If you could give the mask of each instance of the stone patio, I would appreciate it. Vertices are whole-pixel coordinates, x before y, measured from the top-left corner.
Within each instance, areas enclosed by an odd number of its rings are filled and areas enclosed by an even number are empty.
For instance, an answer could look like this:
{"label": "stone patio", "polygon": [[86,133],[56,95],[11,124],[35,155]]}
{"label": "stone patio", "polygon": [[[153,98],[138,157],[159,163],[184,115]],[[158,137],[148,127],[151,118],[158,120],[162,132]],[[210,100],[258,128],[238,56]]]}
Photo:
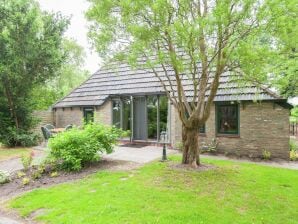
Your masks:
{"label": "stone patio", "polygon": [[[106,155],[106,153],[103,157],[104,159],[121,160],[129,161],[139,163],[147,163],[152,161],[157,160],[162,158],[162,147],[158,146],[153,146],[133,145],[121,145],[116,147],[115,146],[114,152],[110,154]],[[167,153],[168,155],[177,154],[178,152],[177,150],[167,149]]]}

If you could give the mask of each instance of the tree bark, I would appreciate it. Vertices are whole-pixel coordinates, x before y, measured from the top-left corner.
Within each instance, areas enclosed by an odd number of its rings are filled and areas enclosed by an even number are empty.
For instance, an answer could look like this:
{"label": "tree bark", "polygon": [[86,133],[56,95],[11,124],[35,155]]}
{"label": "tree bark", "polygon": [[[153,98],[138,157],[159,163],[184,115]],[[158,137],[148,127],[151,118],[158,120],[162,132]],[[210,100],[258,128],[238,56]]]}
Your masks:
{"label": "tree bark", "polygon": [[15,108],[13,100],[11,94],[12,96],[10,89],[9,91],[9,86],[11,86],[7,83],[9,82],[4,82],[4,85],[5,93],[9,106],[10,113],[12,118],[14,121],[16,129],[19,129],[19,122],[17,114]]}
{"label": "tree bark", "polygon": [[199,141],[198,136],[199,138],[199,133],[197,128],[188,128],[184,126],[183,125],[182,132],[183,154],[182,163],[182,164],[186,164],[191,166],[191,167],[195,168],[200,165],[199,148]]}

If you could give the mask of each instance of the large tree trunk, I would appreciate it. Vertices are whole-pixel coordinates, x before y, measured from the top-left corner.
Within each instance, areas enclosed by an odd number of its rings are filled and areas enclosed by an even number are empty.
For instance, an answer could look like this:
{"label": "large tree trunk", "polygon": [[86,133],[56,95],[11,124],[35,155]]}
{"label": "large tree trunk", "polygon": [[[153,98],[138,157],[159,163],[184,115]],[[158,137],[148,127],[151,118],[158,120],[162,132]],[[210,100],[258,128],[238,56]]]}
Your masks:
{"label": "large tree trunk", "polygon": [[199,133],[197,128],[187,128],[184,126],[183,125],[182,132],[183,154],[182,164],[187,164],[195,168],[200,165],[199,150],[199,141],[198,136],[199,138]]}

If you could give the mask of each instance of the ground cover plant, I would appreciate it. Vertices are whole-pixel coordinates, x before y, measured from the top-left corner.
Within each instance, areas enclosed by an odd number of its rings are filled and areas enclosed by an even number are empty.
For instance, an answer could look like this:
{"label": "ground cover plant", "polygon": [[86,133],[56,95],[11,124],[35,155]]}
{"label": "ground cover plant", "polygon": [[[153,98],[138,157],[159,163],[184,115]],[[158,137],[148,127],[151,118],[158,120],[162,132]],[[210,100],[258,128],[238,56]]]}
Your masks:
{"label": "ground cover plant", "polygon": [[166,163],[154,162],[139,169],[126,172],[104,171],[99,172],[79,181],[60,185],[46,189],[35,190],[9,202],[9,206],[18,210],[22,216],[28,216],[34,214],[39,214],[36,218],[47,223],[150,223],[259,223],[287,223],[292,224],[297,223],[298,209],[298,178],[297,171],[245,163],[226,161],[203,159],[202,163],[210,165],[211,169],[198,171],[194,170],[178,169],[173,163],[178,164],[181,157],[171,157],[171,162]]}

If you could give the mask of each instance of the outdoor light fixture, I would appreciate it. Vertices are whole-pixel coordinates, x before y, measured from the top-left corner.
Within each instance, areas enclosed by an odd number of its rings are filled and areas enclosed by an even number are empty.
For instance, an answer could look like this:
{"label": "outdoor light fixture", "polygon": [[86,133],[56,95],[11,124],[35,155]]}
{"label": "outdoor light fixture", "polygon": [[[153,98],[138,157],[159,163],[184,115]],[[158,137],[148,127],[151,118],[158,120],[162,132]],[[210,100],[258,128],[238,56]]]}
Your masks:
{"label": "outdoor light fixture", "polygon": [[163,149],[162,160],[160,161],[167,161],[166,149],[167,137],[167,133],[166,131],[162,131],[160,134],[160,141],[163,145]]}

